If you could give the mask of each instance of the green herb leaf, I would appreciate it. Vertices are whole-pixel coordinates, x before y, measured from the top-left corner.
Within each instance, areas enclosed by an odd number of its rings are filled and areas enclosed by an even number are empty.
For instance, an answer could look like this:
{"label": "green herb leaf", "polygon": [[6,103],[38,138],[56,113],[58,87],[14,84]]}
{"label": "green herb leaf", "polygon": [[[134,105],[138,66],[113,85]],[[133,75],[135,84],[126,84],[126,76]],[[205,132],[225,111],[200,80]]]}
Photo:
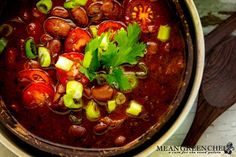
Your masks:
{"label": "green herb leaf", "polygon": [[138,42],[139,37],[141,30],[138,24],[134,23],[136,24],[129,24],[127,28],[127,31],[123,29],[123,28],[118,31],[114,38],[116,43],[117,43],[117,47],[114,43],[109,43],[108,48],[103,54],[102,59],[102,63],[107,67],[116,67],[121,65],[125,63],[130,64],[137,64],[138,62],[138,57],[143,57],[145,53],[145,51],[146,45]]}
{"label": "green herb leaf", "polygon": [[96,72],[92,71],[90,71],[86,68],[81,66],[80,68],[80,72],[84,74],[90,81],[93,81],[96,77]]}
{"label": "green herb leaf", "polygon": [[132,87],[128,79],[125,75],[122,69],[120,68],[117,68],[113,69],[111,73],[106,75],[107,83],[108,81],[109,85],[114,86],[114,87],[123,91],[127,91],[131,89],[132,89]]}

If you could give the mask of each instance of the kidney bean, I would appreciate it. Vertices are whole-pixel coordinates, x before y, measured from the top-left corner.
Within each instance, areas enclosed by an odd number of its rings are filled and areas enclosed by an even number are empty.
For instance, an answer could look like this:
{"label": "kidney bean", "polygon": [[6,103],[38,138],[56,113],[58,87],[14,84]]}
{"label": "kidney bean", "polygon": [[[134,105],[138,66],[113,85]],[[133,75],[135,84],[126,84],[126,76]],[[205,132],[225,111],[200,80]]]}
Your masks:
{"label": "kidney bean", "polygon": [[71,125],[68,132],[71,136],[76,137],[81,137],[86,133],[86,129],[84,127],[77,125]]}
{"label": "kidney bean", "polygon": [[57,6],[53,8],[51,12],[51,15],[60,17],[65,18],[69,17],[69,12],[64,8],[60,6]]}
{"label": "kidney bean", "polygon": [[53,37],[48,34],[44,33],[46,34],[43,34],[40,38],[41,43],[45,44],[49,41],[53,39]]}
{"label": "kidney bean", "polygon": [[104,0],[104,2],[102,6],[101,7],[102,13],[107,17],[110,19],[115,19],[120,18],[120,17],[122,13],[122,8],[120,4],[116,1],[110,0]]}
{"label": "kidney bean", "polygon": [[74,19],[78,25],[83,26],[87,26],[88,24],[88,17],[86,12],[84,8],[80,7],[75,7],[77,8],[73,8],[71,11],[71,13]]}
{"label": "kidney bean", "polygon": [[106,133],[106,132],[108,129],[108,125],[102,122],[100,122],[100,123],[94,126],[93,130],[95,133],[96,134],[100,135]]}
{"label": "kidney bean", "polygon": [[89,6],[87,10],[89,16],[94,17],[92,16],[96,16],[96,15],[101,13],[101,9],[102,3],[100,2],[95,2],[90,5]]}
{"label": "kidney bean", "polygon": [[121,135],[119,136],[115,139],[114,144],[117,146],[123,146],[124,145],[126,141],[126,137],[125,137]]}
{"label": "kidney bean", "polygon": [[60,40],[56,39],[54,39],[50,41],[47,43],[47,48],[48,48],[53,59],[52,60],[52,61],[54,64],[56,60],[59,54],[60,54],[61,48],[62,47],[61,44]]}
{"label": "kidney bean", "polygon": [[47,19],[44,24],[44,27],[47,33],[51,34],[53,36],[66,37],[68,34],[71,28],[71,27],[65,20],[58,18],[49,18],[51,19]]}
{"label": "kidney bean", "polygon": [[92,95],[96,100],[101,101],[107,101],[111,99],[113,97],[114,89],[112,88],[108,85],[105,85],[101,86],[92,88],[91,93],[92,91]]}
{"label": "kidney bean", "polygon": [[33,37],[37,36],[37,33],[40,33],[41,29],[41,27],[39,23],[30,23],[27,27],[27,31],[28,35]]}
{"label": "kidney bean", "polygon": [[97,23],[101,22],[101,21],[103,17],[103,15],[101,9],[102,3],[100,2],[95,2],[90,5],[89,6],[87,10],[88,16],[92,17],[91,20],[93,23]]}

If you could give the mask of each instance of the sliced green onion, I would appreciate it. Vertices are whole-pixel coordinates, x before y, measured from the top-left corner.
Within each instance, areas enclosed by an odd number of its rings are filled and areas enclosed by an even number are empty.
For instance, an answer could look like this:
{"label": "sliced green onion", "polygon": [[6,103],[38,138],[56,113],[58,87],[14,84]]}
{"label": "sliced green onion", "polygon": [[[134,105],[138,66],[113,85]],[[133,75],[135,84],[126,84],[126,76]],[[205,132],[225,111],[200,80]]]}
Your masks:
{"label": "sliced green onion", "polygon": [[132,115],[133,116],[137,116],[141,113],[142,109],[142,105],[141,105],[138,103],[132,100],[130,103],[129,107],[126,109],[126,113]]}
{"label": "sliced green onion", "polygon": [[56,64],[55,65],[56,67],[65,71],[69,71],[74,63],[74,62],[65,57],[61,56],[59,56],[59,58]]}
{"label": "sliced green onion", "polygon": [[126,73],[125,75],[128,80],[130,84],[132,89],[136,88],[138,84],[138,81],[136,75],[135,77],[135,73],[131,72],[133,73]]}
{"label": "sliced green onion", "polygon": [[76,5],[85,6],[85,4],[86,4],[88,0],[73,0],[71,1],[75,1],[74,2]]}
{"label": "sliced green onion", "polygon": [[116,103],[117,105],[121,105],[125,103],[126,101],[126,96],[122,93],[119,92],[119,94],[118,92],[115,98]]}
{"label": "sliced green onion", "polygon": [[167,42],[165,41],[169,40],[170,36],[170,32],[171,30],[170,26],[166,25],[161,25],[158,32],[157,39],[158,39],[163,42]]}
{"label": "sliced green onion", "polygon": [[76,7],[76,5],[74,1],[68,1],[64,3],[64,8],[68,9],[72,9],[72,8]]}
{"label": "sliced green onion", "polygon": [[138,66],[142,71],[135,72],[135,74],[137,77],[142,79],[147,77],[148,73],[148,69],[145,63],[141,62],[138,64]]}
{"label": "sliced green onion", "polygon": [[74,100],[72,95],[68,94],[66,94],[63,96],[63,100],[64,104],[67,108],[74,109],[78,109],[82,107],[82,99],[78,100],[80,101],[75,102],[75,100]]}
{"label": "sliced green onion", "polygon": [[37,56],[37,52],[35,43],[33,38],[30,38],[26,41],[25,48],[27,58],[32,59],[36,58]]}
{"label": "sliced green onion", "polygon": [[6,47],[8,42],[9,41],[5,38],[4,37],[0,38],[0,55]]}
{"label": "sliced green onion", "polygon": [[0,37],[2,35],[6,37],[7,37],[12,33],[13,29],[13,27],[11,25],[7,24],[2,24],[0,27]]}
{"label": "sliced green onion", "polygon": [[88,119],[92,121],[96,120],[101,116],[100,113],[99,109],[98,108],[96,103],[92,100],[91,100],[86,107],[86,115]]}
{"label": "sliced green onion", "polygon": [[93,25],[89,26],[89,29],[91,33],[94,38],[97,37],[97,30],[98,32],[97,26]]}
{"label": "sliced green onion", "polygon": [[72,96],[74,98],[72,99],[77,99],[77,100],[81,98],[83,94],[83,86],[80,82],[73,80],[72,81],[68,81],[66,87],[66,94],[68,94]]}
{"label": "sliced green onion", "polygon": [[48,13],[52,8],[52,1],[50,0],[39,0],[41,1],[37,2],[36,6],[37,8],[41,13],[48,14]]}
{"label": "sliced green onion", "polygon": [[49,67],[51,63],[51,58],[49,50],[45,47],[39,47],[38,50],[39,60],[41,67]]}
{"label": "sliced green onion", "polygon": [[108,113],[110,113],[114,111],[116,109],[117,105],[115,100],[109,100],[107,106]]}

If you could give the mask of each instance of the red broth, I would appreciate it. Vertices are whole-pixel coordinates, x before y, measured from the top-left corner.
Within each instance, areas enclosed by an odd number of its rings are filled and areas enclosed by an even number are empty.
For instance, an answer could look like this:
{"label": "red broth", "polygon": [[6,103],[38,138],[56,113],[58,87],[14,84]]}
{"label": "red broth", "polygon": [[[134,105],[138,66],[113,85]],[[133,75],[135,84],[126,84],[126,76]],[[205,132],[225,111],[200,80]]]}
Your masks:
{"label": "red broth", "polygon": [[[34,134],[50,141],[62,144],[80,147],[91,148],[104,148],[124,145],[139,137],[160,120],[160,117],[166,113],[168,109],[182,85],[183,76],[186,64],[184,51],[185,47],[184,40],[181,34],[180,25],[177,17],[172,13],[167,1],[163,0],[162,1],[132,0],[128,1],[102,0],[88,1],[86,5],[77,10],[63,8],[64,0],[52,0],[53,5],[48,14],[43,14],[35,7],[36,1],[31,2],[33,7],[22,7],[19,13],[5,21],[1,24],[7,24],[14,28],[10,35],[5,37],[8,41],[7,45],[0,56],[0,92],[7,107],[17,120],[28,130]],[[65,92],[65,87],[68,80],[72,76],[60,69],[59,71],[55,68],[55,64],[58,60],[58,56],[63,56],[71,60],[80,62],[83,60],[84,48],[92,38],[92,34],[88,31],[90,25],[98,26],[99,31],[103,32],[107,29],[118,30],[122,27],[126,28],[128,24],[136,21],[140,26],[142,31],[139,41],[146,44],[146,54],[138,61],[145,64],[148,70],[148,75],[144,78],[138,79],[138,85],[130,92],[122,92],[111,86],[103,88],[112,88],[111,97],[107,92],[109,99],[113,99],[118,92],[125,94],[126,102],[119,106],[111,113],[107,113],[107,101],[95,101],[100,112],[100,117],[92,121],[87,118],[85,109],[88,102],[98,96],[90,97],[91,89],[98,87],[97,83],[91,82],[84,75],[80,75],[72,78],[82,83],[84,87],[83,105],[82,109],[74,110],[68,109],[60,99]],[[25,46],[26,40],[30,37],[34,39],[36,47],[40,45],[47,47],[50,51],[51,59],[51,65],[45,68],[40,65],[38,58],[31,59],[27,58]],[[142,111],[136,116],[132,116],[126,113],[126,110],[133,99],[142,105]],[[158,32],[161,25],[170,27],[170,38],[166,41],[160,41],[157,37]],[[78,35],[83,36],[82,47],[73,47],[73,41]],[[125,71],[141,71],[137,65],[131,66],[122,65]],[[77,54],[71,57],[67,54],[72,51]],[[75,35],[68,39],[68,34],[73,33],[74,30]],[[31,103],[35,97],[36,94],[37,102]],[[2,30],[0,36],[7,35]],[[104,27],[104,22],[109,21]],[[115,26],[111,22],[116,22]]]}

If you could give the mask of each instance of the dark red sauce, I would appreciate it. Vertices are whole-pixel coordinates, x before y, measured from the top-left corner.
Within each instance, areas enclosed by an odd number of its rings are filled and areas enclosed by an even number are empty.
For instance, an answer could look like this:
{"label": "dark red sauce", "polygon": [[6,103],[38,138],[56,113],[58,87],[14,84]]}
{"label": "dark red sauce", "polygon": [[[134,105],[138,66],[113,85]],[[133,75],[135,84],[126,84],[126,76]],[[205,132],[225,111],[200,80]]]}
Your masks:
{"label": "dark red sauce", "polygon": [[[12,25],[13,31],[11,35],[7,37],[8,43],[6,48],[0,56],[0,92],[7,107],[17,120],[28,130],[34,134],[45,139],[62,144],[88,148],[99,148],[119,146],[130,142],[139,137],[158,121],[160,117],[164,115],[181,87],[183,76],[185,69],[185,47],[179,24],[178,18],[172,13],[167,1],[163,0],[159,0],[151,2],[148,0],[132,0],[128,1],[102,0],[95,1],[89,0],[85,6],[81,7],[88,16],[87,22],[85,17],[76,18],[73,14],[83,16],[82,10],[78,10],[62,9],[64,0],[53,0],[53,8],[50,13],[46,14],[40,13],[35,6],[36,2],[32,0],[32,7],[21,7],[19,14],[15,15],[2,23]],[[77,53],[84,53],[84,48],[74,49],[66,44],[65,40],[69,32],[79,27],[88,32],[87,41],[91,35],[88,30],[89,25],[98,25],[106,20],[119,21],[125,27],[132,22],[136,22],[142,27],[141,41],[147,43],[147,53],[139,60],[145,63],[148,68],[148,76],[144,79],[139,79],[137,87],[131,93],[124,93],[127,99],[126,103],[119,106],[112,114],[107,113],[105,105],[98,105],[101,112],[101,118],[95,121],[91,121],[87,119],[84,110],[76,111],[70,111],[64,106],[58,102],[53,104],[57,111],[68,114],[62,115],[54,112],[48,105],[52,102],[46,102],[42,105],[34,107],[26,107],[23,93],[30,84],[30,82],[19,82],[19,72],[26,69],[42,69],[50,79],[45,81],[44,75],[40,78],[42,82],[47,82],[51,89],[47,88],[40,90],[43,91],[53,90],[56,94],[58,85],[63,83],[59,81],[55,66],[54,65],[57,60],[59,55],[66,54],[68,49]],[[29,60],[25,54],[25,42],[29,37],[33,37],[36,45],[43,45],[50,48],[50,43],[54,42],[54,46],[51,48],[52,62],[50,67],[46,68],[42,68],[36,59]],[[127,115],[125,111],[132,99],[141,104],[144,108],[139,116],[135,117]],[[171,31],[169,41],[163,42],[158,40],[157,35],[160,25],[167,25],[171,27]],[[66,23],[62,30],[57,30],[51,26],[45,26],[45,21],[51,18],[57,19],[62,24],[61,20]],[[73,122],[69,119],[72,116],[82,119],[82,123],[77,126],[83,127],[82,131],[78,133],[73,130]],[[102,122],[111,125],[108,129],[101,130],[102,134],[100,135],[94,132],[95,126]],[[134,72],[138,70],[137,66],[133,67],[126,67],[125,70],[132,69]],[[95,13],[92,7],[96,7],[100,8],[100,13]],[[83,97],[85,106],[90,99]],[[52,11],[57,6],[61,6],[60,10]],[[95,84],[89,83],[88,88],[91,88]],[[142,14],[146,19],[140,18],[138,14]],[[113,5],[113,9],[108,8],[110,3]],[[86,78],[80,78],[80,81],[86,81]]]}

